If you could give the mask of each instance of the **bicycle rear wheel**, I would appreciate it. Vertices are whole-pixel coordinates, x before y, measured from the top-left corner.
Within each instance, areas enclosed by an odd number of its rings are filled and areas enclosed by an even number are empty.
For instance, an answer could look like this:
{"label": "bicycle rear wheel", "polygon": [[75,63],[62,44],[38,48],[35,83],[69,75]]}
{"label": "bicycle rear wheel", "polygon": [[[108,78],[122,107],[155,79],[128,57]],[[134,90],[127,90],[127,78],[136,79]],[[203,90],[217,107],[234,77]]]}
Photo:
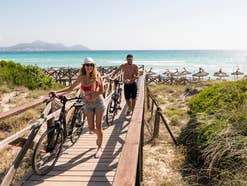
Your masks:
{"label": "bicycle rear wheel", "polygon": [[[64,138],[62,129],[53,128],[43,133],[38,142],[36,146],[33,154],[32,163],[32,167],[35,173],[39,175],[44,175],[48,173],[54,166],[61,152]],[[48,138],[52,139],[49,137],[51,136],[55,137],[53,138],[54,140],[48,140]]]}
{"label": "bicycle rear wheel", "polygon": [[119,93],[118,91],[119,95],[118,100],[119,108],[122,100],[122,88],[119,88]]}
{"label": "bicycle rear wheel", "polygon": [[77,114],[74,114],[72,121],[73,122],[75,123],[72,125],[76,126],[73,128],[72,134],[70,140],[71,138],[71,141],[73,144],[76,143],[80,136],[83,130],[84,125],[85,121],[85,114],[83,109],[80,109]]}
{"label": "bicycle rear wheel", "polygon": [[116,106],[115,101],[111,100],[108,105],[107,108],[106,118],[106,122],[108,126],[112,125],[112,124],[114,120],[114,118],[116,114],[116,108],[117,110]]}

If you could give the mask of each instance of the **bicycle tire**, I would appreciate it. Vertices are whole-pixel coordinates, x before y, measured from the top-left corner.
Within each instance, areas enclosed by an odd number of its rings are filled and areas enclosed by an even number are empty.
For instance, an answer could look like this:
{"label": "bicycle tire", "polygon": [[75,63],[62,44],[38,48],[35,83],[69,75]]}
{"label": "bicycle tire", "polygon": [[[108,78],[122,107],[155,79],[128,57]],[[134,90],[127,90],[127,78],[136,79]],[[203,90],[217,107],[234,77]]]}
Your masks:
{"label": "bicycle tire", "polygon": [[[32,159],[32,167],[34,172],[38,175],[44,175],[48,173],[55,165],[57,161],[62,149],[63,143],[64,138],[63,129],[58,129],[54,127],[47,131],[43,133],[38,142],[35,148]],[[49,147],[48,140],[47,140],[49,135],[54,135],[55,139],[54,143],[55,145],[53,148]],[[44,163],[47,159],[48,161],[49,165],[45,165]]]}
{"label": "bicycle tire", "polygon": [[[80,136],[83,130],[84,125],[85,121],[85,113],[83,109],[80,109],[76,115],[75,114],[73,115],[74,119],[72,119],[72,122],[74,122],[74,126],[75,126],[72,131],[72,134],[70,140],[71,138],[71,142],[72,144],[76,143]],[[76,113],[76,110],[75,111]]]}
{"label": "bicycle tire", "polygon": [[107,109],[106,118],[106,122],[108,126],[112,125],[112,124],[114,120],[114,118],[116,114],[116,106],[115,101],[111,100],[108,104]]}
{"label": "bicycle tire", "polygon": [[122,88],[119,88],[119,94],[118,103],[120,106],[122,99]]}

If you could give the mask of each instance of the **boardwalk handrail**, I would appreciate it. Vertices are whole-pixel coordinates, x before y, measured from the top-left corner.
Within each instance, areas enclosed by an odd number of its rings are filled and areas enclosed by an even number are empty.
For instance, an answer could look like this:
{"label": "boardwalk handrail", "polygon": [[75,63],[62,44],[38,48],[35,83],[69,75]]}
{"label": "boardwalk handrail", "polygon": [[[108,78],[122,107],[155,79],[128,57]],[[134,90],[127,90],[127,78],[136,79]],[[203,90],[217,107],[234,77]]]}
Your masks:
{"label": "boardwalk handrail", "polygon": [[[51,110],[51,101],[46,107],[37,122],[31,124],[20,131],[8,137],[2,141],[0,143],[0,153],[7,148],[9,144],[13,145],[12,143],[17,140],[24,136],[27,132],[31,131],[27,138],[28,139],[25,139],[22,147],[12,165],[3,179],[1,186],[6,186],[10,185],[13,178],[16,172],[16,171],[24,157],[28,149],[32,147],[33,141],[39,130],[40,126],[52,119],[58,117],[61,109],[56,110],[56,111],[49,114]],[[104,82],[108,84],[106,92],[108,92],[108,93],[105,97],[106,101],[110,99],[113,92],[113,86],[110,84],[114,83],[111,81],[107,81],[108,77],[108,75],[106,75],[102,77]],[[18,113],[24,112],[24,109],[20,109],[22,110],[17,110],[13,113],[11,113],[4,118],[6,118]],[[37,106],[35,101],[35,104],[31,104],[30,103],[29,107],[25,107],[25,111],[32,108],[36,105]],[[73,103],[69,102],[66,106],[66,110],[68,110]],[[123,73],[116,74],[116,78],[122,78]],[[69,92],[60,92],[62,93],[58,93],[58,95],[63,95]],[[79,96],[80,92],[80,90],[79,89],[76,96]],[[43,103],[43,99],[42,101],[38,100],[39,104]],[[74,89],[78,91],[78,88]]]}
{"label": "boardwalk handrail", "polygon": [[[22,113],[27,110],[31,109],[42,104],[46,101],[48,97],[44,98],[42,98],[34,101],[30,103],[27,103],[23,105],[17,107],[5,112],[0,113],[0,120],[2,120],[12,116],[15,115]],[[64,92],[65,93],[61,93],[58,95],[63,95],[66,93]],[[61,91],[64,89],[59,90]]]}
{"label": "boardwalk handrail", "polygon": [[[161,119],[166,128],[170,135],[175,145],[176,144],[177,146],[177,142],[169,127],[168,123],[166,118],[162,112],[160,105],[155,97],[151,92],[148,86],[147,89],[147,108],[151,113],[151,118],[152,120],[154,109],[154,104],[156,107],[154,123],[154,129],[152,139],[158,138],[159,133],[160,119]],[[150,108],[150,98],[152,102],[151,109],[151,111]]]}
{"label": "boardwalk handrail", "polygon": [[132,118],[129,127],[128,131],[123,148],[119,161],[115,177],[113,182],[113,186],[125,186],[139,184],[142,179],[142,159],[143,127],[144,105],[144,90],[145,72],[143,75],[139,77],[138,84],[138,96],[136,102],[136,106],[133,112]]}

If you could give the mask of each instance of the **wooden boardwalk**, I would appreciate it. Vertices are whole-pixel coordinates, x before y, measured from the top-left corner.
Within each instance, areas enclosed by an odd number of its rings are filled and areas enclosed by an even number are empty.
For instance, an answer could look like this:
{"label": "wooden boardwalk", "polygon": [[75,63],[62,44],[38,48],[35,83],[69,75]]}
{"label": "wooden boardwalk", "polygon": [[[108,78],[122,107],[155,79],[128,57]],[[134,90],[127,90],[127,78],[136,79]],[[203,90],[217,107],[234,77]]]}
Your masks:
{"label": "wooden boardwalk", "polygon": [[107,185],[112,185],[116,171],[123,146],[125,142],[125,138],[127,133],[131,118],[130,116],[126,116],[126,105],[122,105],[123,108],[116,118],[113,125],[109,127],[103,126],[103,151],[101,157],[95,160],[94,155],[96,151],[96,134],[90,134],[87,127],[77,142],[72,147],[70,141],[67,142],[61,156],[59,158],[54,169],[45,176],[31,175],[28,177],[22,185],[32,185],[63,186],[70,185],[74,186],[91,185],[91,186],[96,185],[102,186]]}

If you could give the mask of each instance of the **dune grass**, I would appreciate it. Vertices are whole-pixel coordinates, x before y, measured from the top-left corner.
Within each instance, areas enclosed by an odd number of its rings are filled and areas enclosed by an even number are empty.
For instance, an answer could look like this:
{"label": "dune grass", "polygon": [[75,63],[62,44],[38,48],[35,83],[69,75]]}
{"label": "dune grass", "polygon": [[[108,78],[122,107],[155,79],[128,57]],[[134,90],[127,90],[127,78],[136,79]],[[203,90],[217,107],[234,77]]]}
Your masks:
{"label": "dune grass", "polygon": [[247,185],[247,114],[247,84],[246,80],[232,82],[212,81],[206,81],[184,86],[174,86],[158,84],[150,86],[151,91],[160,102],[163,113],[166,117],[173,133],[177,138],[180,145],[176,148],[172,143],[172,141],[165,128],[161,124],[159,139],[156,141],[149,141],[152,135],[152,122],[154,121],[149,120],[150,113],[146,111],[146,130],[145,134],[146,144],[144,147],[144,165],[144,185]]}
{"label": "dune grass", "polygon": [[247,104],[247,80],[240,80],[242,81],[228,82],[224,82],[217,84],[205,89],[190,101],[190,121],[187,127],[185,127],[180,136],[181,143],[186,146],[188,151],[186,155],[186,160],[183,175],[188,178],[188,182],[193,183],[196,181],[200,184],[205,185],[247,185]]}

